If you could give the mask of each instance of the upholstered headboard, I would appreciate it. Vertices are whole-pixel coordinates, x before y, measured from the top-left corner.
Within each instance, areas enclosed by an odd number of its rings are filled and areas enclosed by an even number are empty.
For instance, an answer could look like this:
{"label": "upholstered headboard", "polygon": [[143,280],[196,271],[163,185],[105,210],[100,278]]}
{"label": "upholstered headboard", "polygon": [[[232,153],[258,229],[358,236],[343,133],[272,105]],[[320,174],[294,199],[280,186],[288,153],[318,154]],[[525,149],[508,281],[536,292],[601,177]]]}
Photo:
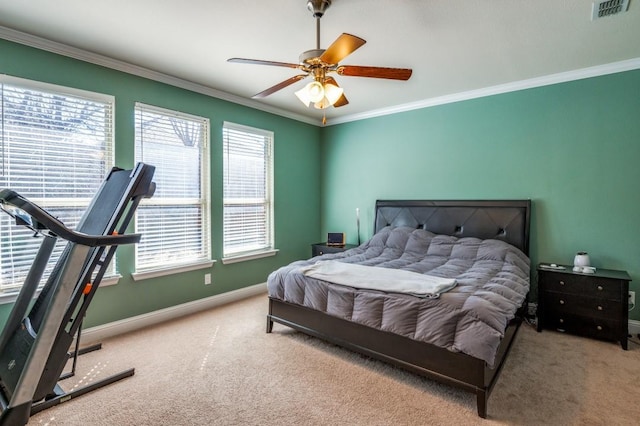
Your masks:
{"label": "upholstered headboard", "polygon": [[376,207],[374,233],[387,226],[407,226],[421,228],[434,233],[462,237],[475,237],[483,239],[496,239],[505,241],[518,248],[528,255],[529,251],[529,235],[531,200],[425,200],[377,200]]}

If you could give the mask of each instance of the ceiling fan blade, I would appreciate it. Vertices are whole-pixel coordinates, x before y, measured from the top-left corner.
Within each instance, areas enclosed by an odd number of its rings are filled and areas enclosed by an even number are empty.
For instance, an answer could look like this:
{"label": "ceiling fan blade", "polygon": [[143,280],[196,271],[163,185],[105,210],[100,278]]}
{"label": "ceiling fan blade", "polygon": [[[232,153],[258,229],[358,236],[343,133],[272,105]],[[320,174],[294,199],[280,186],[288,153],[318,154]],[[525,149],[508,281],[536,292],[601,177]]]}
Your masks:
{"label": "ceiling fan blade", "polygon": [[358,37],[347,33],[343,33],[326,49],[319,59],[328,64],[337,64],[347,56],[366,43],[364,39]]}
{"label": "ceiling fan blade", "polygon": [[340,87],[337,82],[334,78],[330,76],[326,76],[324,82],[326,84],[332,84],[338,87]]}
{"label": "ceiling fan blade", "polygon": [[392,79],[397,80],[408,80],[412,74],[412,69],[375,67],[346,65],[344,66],[340,66],[335,70],[339,75],[376,78]]}
{"label": "ceiling fan blade", "polygon": [[[333,105],[335,108],[343,106],[348,104],[349,102],[346,97],[343,93],[339,99]],[[338,87],[340,87],[334,78],[329,76],[325,78],[325,83],[332,84]]]}
{"label": "ceiling fan blade", "polygon": [[296,82],[307,77],[307,74],[297,75],[292,77],[273,86],[251,97],[257,99],[263,98],[268,96]]}
{"label": "ceiling fan blade", "polygon": [[292,68],[298,69],[301,66],[298,64],[288,63],[272,61],[261,60],[241,58],[231,58],[226,61],[228,62],[241,63],[250,64],[263,65],[276,66]]}
{"label": "ceiling fan blade", "polygon": [[349,102],[344,94],[345,93],[343,93],[336,103],[334,103],[333,107],[336,108],[347,105]]}

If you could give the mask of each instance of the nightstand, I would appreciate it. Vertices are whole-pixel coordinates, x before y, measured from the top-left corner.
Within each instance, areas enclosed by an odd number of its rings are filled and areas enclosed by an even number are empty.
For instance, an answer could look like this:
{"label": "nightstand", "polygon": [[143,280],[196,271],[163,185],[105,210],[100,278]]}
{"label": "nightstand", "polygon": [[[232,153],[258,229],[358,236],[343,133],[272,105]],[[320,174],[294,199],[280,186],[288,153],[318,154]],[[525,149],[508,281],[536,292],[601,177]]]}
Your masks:
{"label": "nightstand", "polygon": [[334,253],[339,253],[351,248],[357,247],[357,245],[351,244],[347,244],[339,246],[328,245],[324,242],[322,243],[318,243],[312,244],[312,257],[318,256],[323,254]]}
{"label": "nightstand", "polygon": [[619,341],[623,349],[627,351],[628,321],[628,290],[631,279],[626,271],[598,269],[592,274],[573,272],[572,266],[565,265],[563,270],[544,268],[541,263],[538,267],[538,332],[545,328],[600,339]]}

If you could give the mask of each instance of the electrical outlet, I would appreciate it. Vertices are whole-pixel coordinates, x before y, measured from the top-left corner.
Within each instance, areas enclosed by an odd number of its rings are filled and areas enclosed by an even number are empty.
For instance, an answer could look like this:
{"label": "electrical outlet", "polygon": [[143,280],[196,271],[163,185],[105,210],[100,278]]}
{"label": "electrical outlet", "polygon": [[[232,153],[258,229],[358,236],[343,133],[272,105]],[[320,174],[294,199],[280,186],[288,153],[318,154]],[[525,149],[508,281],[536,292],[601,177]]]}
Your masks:
{"label": "electrical outlet", "polygon": [[528,305],[528,310],[527,315],[531,317],[535,317],[537,312],[537,304],[532,302],[529,302]]}
{"label": "electrical outlet", "polygon": [[209,285],[212,284],[211,274],[209,273],[208,273],[204,275],[204,283],[205,285]]}
{"label": "electrical outlet", "polygon": [[632,305],[635,309],[635,292],[633,291],[629,291],[629,305]]}

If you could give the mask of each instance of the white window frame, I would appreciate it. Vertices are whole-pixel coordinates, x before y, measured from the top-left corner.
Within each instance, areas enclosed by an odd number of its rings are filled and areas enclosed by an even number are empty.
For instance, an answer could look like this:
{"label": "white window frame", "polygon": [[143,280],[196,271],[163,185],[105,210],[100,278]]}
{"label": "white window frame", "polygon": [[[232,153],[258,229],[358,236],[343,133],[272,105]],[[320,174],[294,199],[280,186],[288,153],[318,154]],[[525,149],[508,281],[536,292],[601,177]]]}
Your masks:
{"label": "white window frame", "polygon": [[[145,162],[144,148],[139,146],[138,131],[138,114],[146,112],[159,115],[165,117],[201,123],[203,128],[200,151],[200,198],[164,197],[158,197],[158,190],[153,197],[142,200],[136,214],[136,232],[142,233],[141,244],[145,239],[144,232],[138,230],[140,210],[147,206],[159,206],[200,205],[202,218],[202,225],[199,232],[202,243],[199,255],[195,258],[183,258],[173,263],[168,263],[145,265],[139,265],[139,245],[136,246],[135,259],[135,271],[131,274],[135,281],[193,270],[208,268],[213,265],[211,242],[211,215],[210,184],[210,152],[209,148],[210,134],[210,123],[208,118],[193,115],[142,103],[136,102],[134,111],[136,124],[135,149],[135,161]],[[155,166],[152,161],[148,161],[150,165]],[[156,177],[160,169],[156,168]]]}
{"label": "white window frame", "polygon": [[[98,176],[96,190],[112,168],[114,164],[115,141],[114,134],[115,96],[72,88],[0,74],[0,88],[4,89],[5,86],[13,86],[22,90],[42,92],[54,96],[61,96],[104,104],[106,109],[105,124],[105,136],[104,140],[106,148],[103,152],[104,167],[100,172],[102,179]],[[31,201],[46,210],[50,208],[73,208],[80,209],[88,207],[93,197],[64,198],[44,197],[35,196],[19,191]],[[5,173],[5,167],[12,167],[6,164],[5,149],[4,117],[0,117],[0,173]],[[101,282],[101,286],[116,284],[120,276],[116,272],[115,255],[108,269]],[[51,257],[46,271],[40,284],[40,288],[49,275],[51,269],[57,260],[63,247],[67,242],[59,238],[58,246]],[[0,290],[0,302],[13,300],[19,292],[20,284],[10,284],[6,287],[16,290]],[[20,274],[18,279],[24,282],[24,278]],[[2,102],[4,102],[4,91],[2,91]],[[11,188],[12,184],[10,182],[5,185]],[[66,223],[67,226],[73,227],[71,223]],[[77,216],[77,221],[81,216]]]}
{"label": "white window frame", "polygon": [[[279,251],[275,247],[274,202],[274,182],[273,177],[274,159],[273,155],[274,147],[274,132],[230,122],[223,122],[223,246],[222,263],[226,264],[261,258],[275,255]],[[229,160],[228,155],[228,148],[229,138],[228,131],[245,133],[260,138],[264,138],[268,145],[266,151],[265,189],[265,199],[232,199],[226,197],[226,187],[228,183],[227,165]],[[255,248],[251,247],[229,250],[226,239],[228,222],[227,224],[225,211],[228,206],[246,204],[250,204],[264,203],[266,213],[265,236],[266,242],[263,247]]]}

